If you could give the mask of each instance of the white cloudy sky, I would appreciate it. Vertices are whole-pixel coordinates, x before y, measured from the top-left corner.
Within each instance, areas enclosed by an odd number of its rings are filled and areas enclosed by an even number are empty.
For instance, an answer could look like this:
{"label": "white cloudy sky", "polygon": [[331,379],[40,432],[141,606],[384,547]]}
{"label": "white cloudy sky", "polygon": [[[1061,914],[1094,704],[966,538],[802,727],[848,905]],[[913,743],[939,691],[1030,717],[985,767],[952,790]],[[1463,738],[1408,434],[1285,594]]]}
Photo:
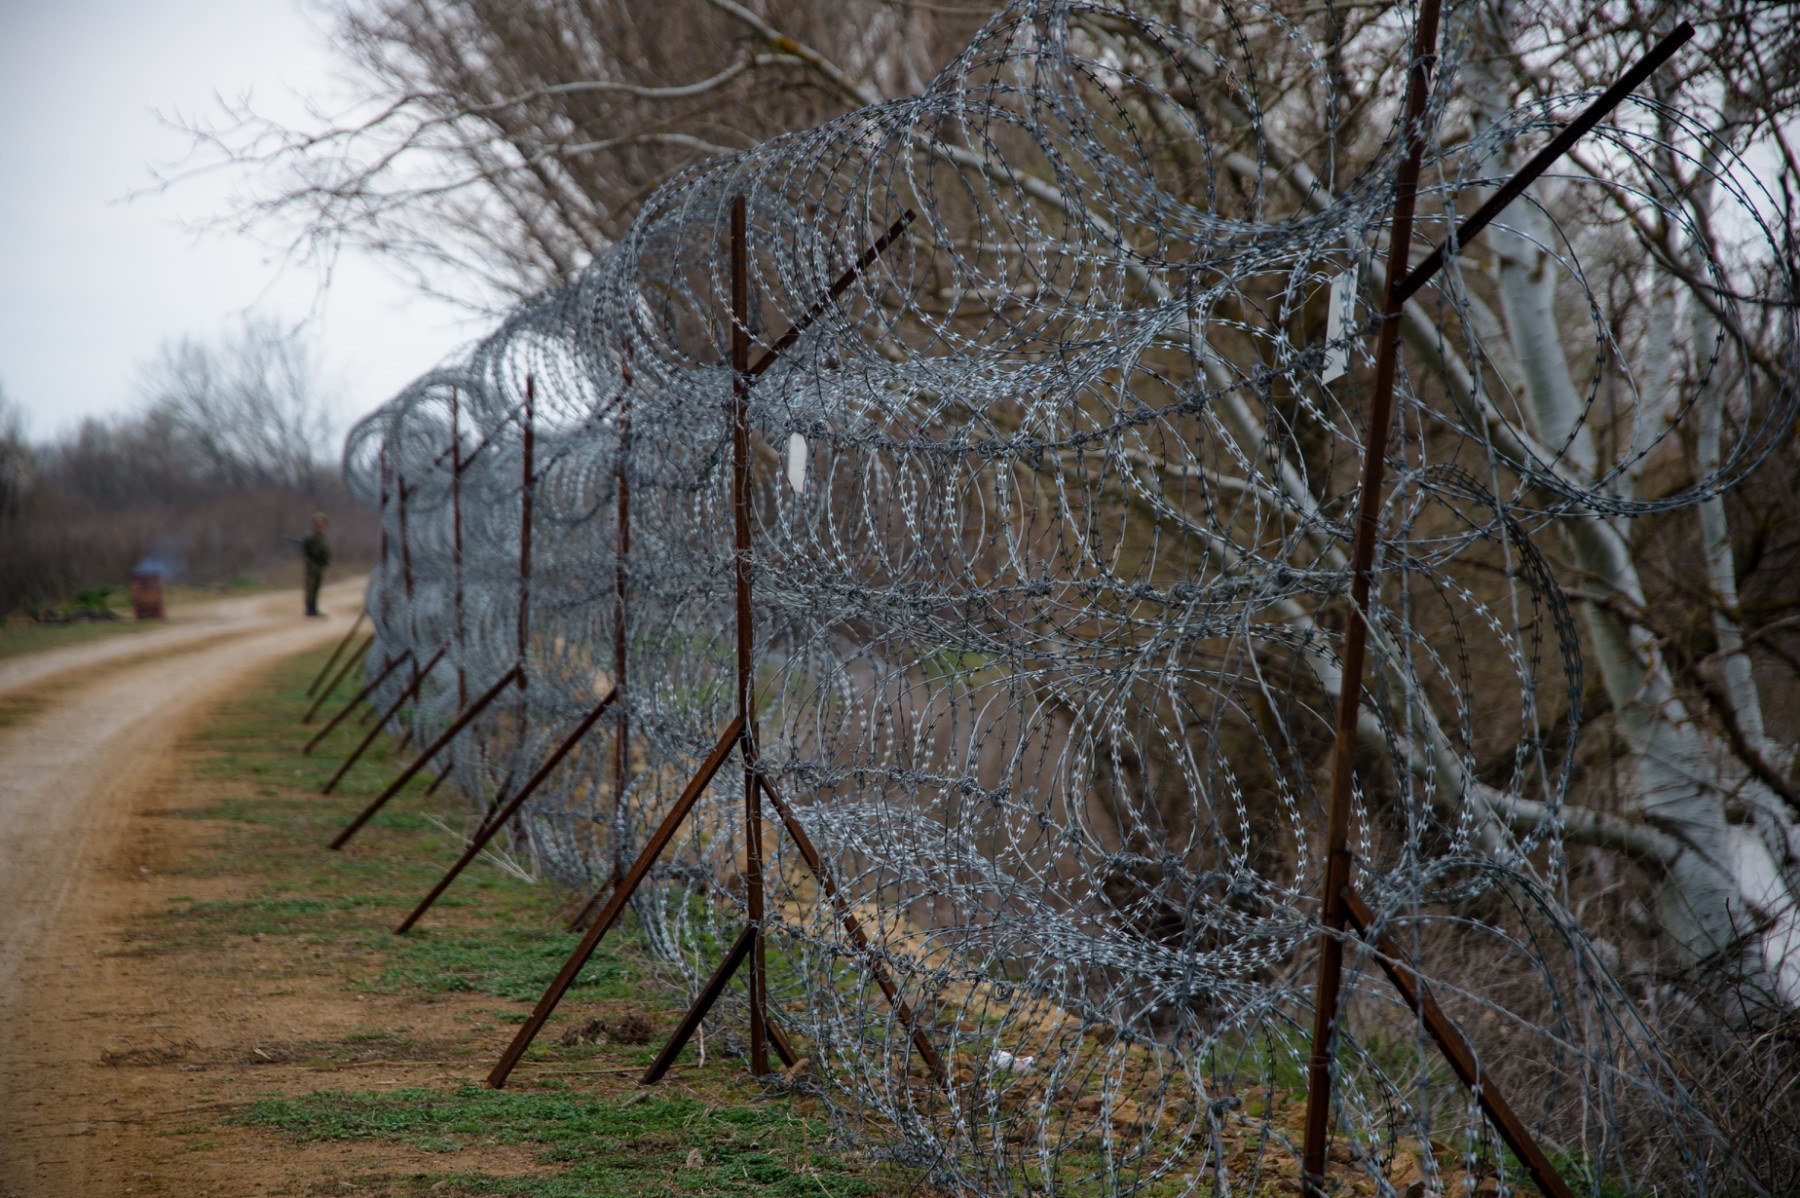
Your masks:
{"label": "white cloudy sky", "polygon": [[328,101],[343,86],[316,17],[289,0],[0,0],[0,386],[25,412],[28,435],[40,440],[67,430],[87,415],[120,412],[137,404],[136,374],[167,337],[217,335],[248,309],[295,321],[315,310],[314,341],[339,384],[331,398],[340,428],[483,329],[459,309],[419,296],[375,261],[345,259],[322,297],[310,271],[280,268],[264,245],[232,235],[196,235],[183,225],[224,209],[229,181],[221,177],[179,186],[166,194],[123,200],[151,181],[150,166],[180,157],[187,141],[159,121],[156,112],[217,113],[214,92],[231,98],[250,91],[259,110],[296,114],[296,94]]}

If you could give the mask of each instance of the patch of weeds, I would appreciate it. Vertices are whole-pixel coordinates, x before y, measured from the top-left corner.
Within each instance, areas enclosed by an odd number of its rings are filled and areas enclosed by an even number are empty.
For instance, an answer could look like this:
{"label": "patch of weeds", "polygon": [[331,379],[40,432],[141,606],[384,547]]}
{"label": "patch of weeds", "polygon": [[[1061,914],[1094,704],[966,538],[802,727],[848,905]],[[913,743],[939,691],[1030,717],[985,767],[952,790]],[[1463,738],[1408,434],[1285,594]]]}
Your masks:
{"label": "patch of weeds", "polygon": [[99,638],[125,633],[139,632],[159,626],[158,621],[106,620],[56,624],[0,619],[0,659],[72,646]]}
{"label": "patch of weeds", "polygon": [[372,900],[361,896],[348,895],[328,898],[306,897],[290,894],[276,894],[241,900],[212,900],[192,903],[184,908],[168,911],[166,919],[204,924],[205,934],[264,935],[290,935],[329,928],[343,914],[373,905]]}
{"label": "patch of weeds", "polygon": [[[470,931],[422,931],[385,941],[390,963],[367,985],[374,992],[476,992],[523,1002],[535,1001],[559,972],[571,949],[570,937],[555,930],[539,928],[489,928]],[[632,993],[639,973],[617,955],[604,950],[595,953],[574,984],[594,999],[624,997]]]}
{"label": "patch of weeds", "polygon": [[[453,1016],[459,1033],[437,1042],[399,1026],[357,1026],[335,1042],[304,1038],[243,1044],[225,1055],[236,1065],[287,1063],[332,1068],[384,1060],[451,1061],[494,1051],[481,1034],[520,1023],[575,944],[559,927],[555,912],[570,896],[483,868],[464,877],[421,927],[403,938],[388,931],[457,856],[455,827],[469,819],[468,802],[446,789],[424,800],[425,777],[413,783],[339,855],[321,848],[401,767],[384,737],[329,797],[315,794],[352,741],[340,736],[311,758],[297,755],[312,729],[299,727],[303,690],[324,658],[322,651],[271,670],[268,681],[190,742],[221,798],[187,816],[215,820],[219,850],[193,865],[250,883],[229,901],[182,901],[158,918],[161,931],[194,947],[236,932],[283,939],[282,953],[258,953],[258,964],[277,958],[351,990],[396,996],[379,1004],[384,1014],[405,1010],[409,1000]],[[552,1063],[518,1078],[513,1089],[406,1089],[376,1092],[233,1094],[252,1103],[230,1121],[281,1132],[300,1142],[347,1141],[377,1169],[388,1145],[444,1154],[430,1174],[372,1174],[368,1192],[568,1198],[761,1194],[835,1198],[915,1190],[919,1179],[896,1166],[840,1159],[820,1151],[830,1141],[823,1125],[800,1116],[793,1103],[740,1086],[736,1061],[684,1068],[682,1093],[615,1091],[612,1079],[637,1074],[655,1053],[680,1001],[658,982],[629,918],[588,965],[578,982],[579,1015],[552,1025],[527,1058]],[[603,1016],[605,1037],[557,1043],[567,1025]],[[635,1012],[647,1026],[619,1022]]]}
{"label": "patch of weeds", "polygon": [[197,820],[224,821],[265,826],[286,826],[292,821],[293,815],[284,809],[284,805],[297,807],[303,800],[293,796],[283,800],[278,795],[273,802],[268,798],[227,798],[216,801],[208,806],[184,810],[179,813],[181,818]]}
{"label": "patch of weeds", "polygon": [[353,1035],[340,1042],[321,1041],[257,1043],[236,1056],[235,1063],[249,1066],[300,1063],[313,1067],[339,1067],[366,1064],[376,1061],[443,1060],[452,1055],[447,1046],[441,1043],[383,1033],[360,1036]]}
{"label": "patch of weeds", "polygon": [[238,1123],[278,1130],[303,1141],[379,1140],[443,1154],[485,1144],[535,1147],[540,1162],[565,1166],[554,1175],[503,1177],[458,1171],[443,1178],[468,1193],[521,1195],[530,1198],[574,1198],[578,1195],[763,1195],[853,1198],[878,1192],[868,1179],[851,1172],[844,1162],[816,1150],[828,1137],[824,1125],[791,1115],[784,1107],[759,1102],[736,1108],[711,1107],[689,1098],[650,1095],[623,1102],[564,1090],[494,1091],[471,1085],[449,1092],[415,1089],[378,1093],[333,1091],[256,1102],[235,1118]]}

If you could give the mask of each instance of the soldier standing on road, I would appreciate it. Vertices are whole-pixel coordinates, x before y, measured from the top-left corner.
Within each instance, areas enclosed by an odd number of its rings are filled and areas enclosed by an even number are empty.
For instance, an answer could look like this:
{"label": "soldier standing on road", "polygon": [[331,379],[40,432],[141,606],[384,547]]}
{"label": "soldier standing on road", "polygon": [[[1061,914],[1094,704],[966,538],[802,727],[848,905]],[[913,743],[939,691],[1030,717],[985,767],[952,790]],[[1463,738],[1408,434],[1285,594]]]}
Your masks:
{"label": "soldier standing on road", "polygon": [[306,617],[324,617],[318,607],[318,598],[325,568],[329,565],[331,555],[326,533],[327,518],[323,512],[316,512],[313,517],[312,532],[300,543],[305,565],[305,587]]}

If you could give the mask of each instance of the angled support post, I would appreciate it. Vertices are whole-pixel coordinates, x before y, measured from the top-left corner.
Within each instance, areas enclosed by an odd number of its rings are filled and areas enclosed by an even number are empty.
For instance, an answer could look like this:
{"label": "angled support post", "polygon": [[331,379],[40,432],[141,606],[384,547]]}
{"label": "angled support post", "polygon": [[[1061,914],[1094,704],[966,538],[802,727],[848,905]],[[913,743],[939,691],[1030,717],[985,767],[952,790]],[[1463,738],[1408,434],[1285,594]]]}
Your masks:
{"label": "angled support post", "polygon": [[[747,926],[643,1079],[648,1082],[661,1077],[732,976],[748,961],[751,1072],[760,1077],[768,1072],[767,1048],[772,1042],[781,1058],[792,1065],[795,1056],[785,1037],[766,1018],[766,974],[763,958],[764,894],[761,795],[769,793],[759,770],[755,731],[753,587],[750,518],[748,394],[750,386],[881,255],[915,218],[910,209],[897,219],[752,366],[749,362],[749,326],[746,201],[740,194],[731,201],[731,360],[734,382],[731,402],[733,542],[735,558],[736,716],[625,876],[614,884],[605,905],[486,1081],[490,1087],[500,1088],[690,810],[734,749],[744,769]],[[940,1085],[947,1082],[943,1067],[839,895],[834,899],[875,970],[878,982],[898,1011]],[[835,894],[818,855],[791,812],[776,800],[777,808],[820,882]],[[577,925],[600,897],[597,893],[574,920]]]}
{"label": "angled support post", "polygon": [[[1367,617],[1398,365],[1401,317],[1406,299],[1419,290],[1475,235],[1694,34],[1685,21],[1554,138],[1413,271],[1408,265],[1424,135],[1423,124],[1436,52],[1439,0],[1423,0],[1416,30],[1403,128],[1407,147],[1397,179],[1360,485],[1354,519],[1351,591],[1344,645],[1328,804],[1327,856],[1302,1161],[1302,1188],[1307,1198],[1324,1198],[1332,1082],[1333,1040],[1341,999],[1345,931],[1358,923],[1349,838],[1356,738],[1366,666]],[[1436,1037],[1466,1086],[1476,1088],[1472,1052],[1433,1002],[1424,1015],[1424,997],[1383,961],[1383,967]],[[1485,1081],[1478,1086],[1483,1106],[1511,1145],[1515,1134],[1536,1154],[1537,1165],[1520,1152],[1546,1192],[1559,1196],[1569,1192],[1504,1101]],[[1513,1119],[1511,1128],[1498,1121],[1497,1109]]]}
{"label": "angled support post", "polygon": [[312,696],[345,649],[351,642],[367,615],[367,609],[364,605],[344,636],[337,645],[305,692],[306,697]]}
{"label": "angled support post", "polygon": [[[679,1025],[640,1079],[640,1084],[654,1084],[662,1078],[694,1034],[748,954],[755,937],[753,925],[746,925],[687,1011]],[[771,1042],[785,1065],[792,1067],[798,1059],[791,1045],[778,1026],[771,1023],[768,1027]]]}
{"label": "angled support post", "polygon": [[314,700],[301,720],[302,725],[309,724],[320,708],[335,691],[346,675],[368,654],[376,635],[372,632],[364,642],[344,663],[342,667]]}
{"label": "angled support post", "polygon": [[[412,680],[385,710],[322,790],[321,794],[329,794],[366,751],[380,732],[394,717],[407,700],[413,696],[443,654],[441,647],[421,670],[415,670]],[[388,672],[413,656],[410,649],[390,663]]]}
{"label": "angled support post", "polygon": [[1491,1078],[1484,1076],[1475,1054],[1459,1028],[1440,1007],[1406,957],[1386,934],[1375,934],[1378,919],[1352,885],[1342,894],[1349,924],[1374,951],[1376,960],[1412,1011],[1419,1018],[1464,1086],[1475,1095],[1486,1116],[1548,1198],[1574,1198],[1570,1189]]}
{"label": "angled support post", "polygon": [[512,683],[520,668],[516,665],[507,671],[442,733],[331,842],[330,848],[341,849],[344,844],[448,744],[508,685]]}
{"label": "angled support post", "polygon": [[395,934],[404,934],[415,924],[474,859],[501,827],[505,825],[582,739],[618,697],[618,690],[615,686],[597,705],[586,714],[576,727],[514,796],[496,811],[477,832],[457,861],[425,897],[395,930]]}
{"label": "angled support post", "polygon": [[489,1088],[503,1088],[509,1075],[614,923],[703,793],[741,740],[742,721],[735,717],[642,850],[612,895],[487,1078]]}
{"label": "angled support post", "polygon": [[424,797],[429,797],[436,792],[454,771],[455,767],[453,756],[444,766],[437,776],[424,792]]}
{"label": "angled support post", "polygon": [[869,970],[911,1038],[915,1048],[941,1088],[948,1088],[948,1074],[930,1039],[926,1036],[910,1006],[900,994],[852,910],[796,816],[759,770],[758,781],[811,872],[836,910],[848,934],[864,957]]}
{"label": "angled support post", "polygon": [[[412,657],[412,649],[406,649],[397,657],[391,659],[373,680],[365,684],[347,704],[311,738],[301,752],[306,756],[347,716],[390,676],[397,667]],[[366,654],[374,639],[372,635],[354,660],[358,660]]]}

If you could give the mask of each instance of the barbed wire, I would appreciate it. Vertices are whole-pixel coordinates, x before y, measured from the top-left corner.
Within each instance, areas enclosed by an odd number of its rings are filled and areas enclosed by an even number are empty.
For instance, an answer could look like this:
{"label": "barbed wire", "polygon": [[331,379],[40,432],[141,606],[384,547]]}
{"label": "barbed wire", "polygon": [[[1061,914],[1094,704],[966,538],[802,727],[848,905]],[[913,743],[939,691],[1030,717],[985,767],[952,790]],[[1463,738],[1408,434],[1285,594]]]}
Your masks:
{"label": "barbed wire", "polygon": [[[754,640],[761,766],[805,826],[886,970],[940,1047],[949,1085],[935,1084],[833,904],[782,835],[769,836],[770,1013],[815,1065],[807,1078],[849,1136],[971,1193],[1251,1193],[1299,1174],[1290,1089],[1304,1074],[1331,735],[1377,258],[1393,197],[1398,131],[1350,127],[1323,48],[1271,7],[1225,0],[1180,27],[1107,4],[1023,0],[999,16],[926,91],[703,165],[656,191],[627,235],[567,286],[528,303],[461,359],[421,378],[350,433],[345,477],[383,515],[384,549],[367,597],[377,636],[366,670],[443,651],[403,719],[421,745],[522,659],[524,671],[448,748],[454,780],[482,814],[513,792],[616,682],[618,703],[527,803],[517,831],[542,871],[592,891],[640,848],[735,713],[728,201],[746,196],[753,355],[767,351],[903,213],[915,219],[756,380],[749,393]],[[1701,1184],[1732,1159],[1569,910],[1564,822],[1583,696],[1575,621],[1537,539],[1564,523],[1674,511],[1743,479],[1794,418],[1794,395],[1759,376],[1733,298],[1776,252],[1752,178],[1670,109],[1635,100],[1587,143],[1608,174],[1569,171],[1541,185],[1487,233],[1483,256],[1544,250],[1564,345],[1580,407],[1558,424],[1507,337],[1490,279],[1454,264],[1411,303],[1376,587],[1353,839],[1367,896],[1502,1084],[1532,1097],[1528,1120],[1599,1183],[1646,1183],[1624,1140],[1654,1133]],[[1369,975],[1366,955],[1354,966],[1337,1119],[1356,1193],[1517,1174],[1413,1014]],[[745,920],[742,775],[721,772],[634,903],[653,948],[697,988]],[[1584,100],[1565,96],[1490,118],[1471,139],[1430,146],[1419,236],[1430,243]],[[1644,361],[1659,333],[1593,282],[1598,271],[1652,289],[1619,255],[1697,262],[1717,331],[1683,379]],[[1719,404],[1738,431],[1716,468],[1647,500],[1631,481],[1703,403]],[[1469,32],[1452,21],[1430,125],[1446,121]],[[1703,229],[1676,178],[1708,180],[1721,219]],[[376,689],[383,708],[412,680],[402,668]],[[629,552],[619,553],[621,485],[629,488]],[[629,724],[625,777],[605,746]],[[1299,128],[1320,168],[1285,147]],[[741,996],[712,1018],[741,1028]],[[529,497],[530,578],[520,565]]]}

